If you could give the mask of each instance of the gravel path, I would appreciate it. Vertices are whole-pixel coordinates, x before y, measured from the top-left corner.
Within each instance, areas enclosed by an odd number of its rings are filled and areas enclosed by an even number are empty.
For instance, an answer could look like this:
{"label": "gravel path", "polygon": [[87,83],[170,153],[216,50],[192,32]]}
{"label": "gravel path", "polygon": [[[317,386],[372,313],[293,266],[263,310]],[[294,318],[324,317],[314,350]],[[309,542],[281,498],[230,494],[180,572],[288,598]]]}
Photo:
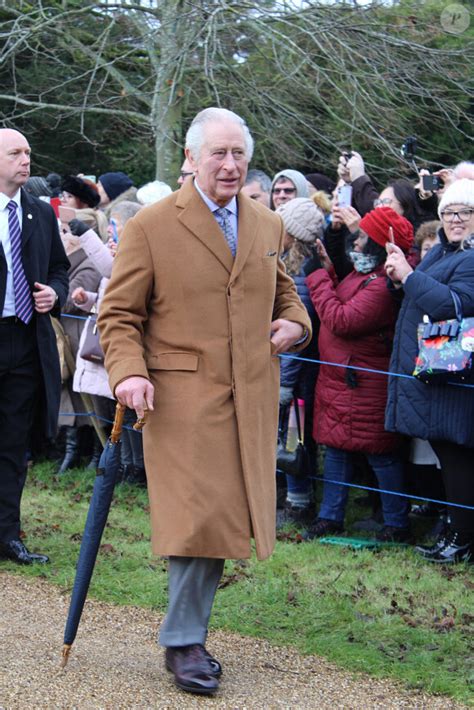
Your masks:
{"label": "gravel path", "polygon": [[87,601],[80,628],[67,668],[60,670],[62,637],[69,600],[59,589],[41,580],[4,573],[0,575],[0,710],[60,709],[109,710],[159,708],[225,708],[230,710],[310,709],[361,708],[426,708],[430,710],[446,710],[464,707],[447,699],[406,691],[392,681],[375,679],[342,671],[323,659],[313,656],[301,657],[295,649],[271,647],[267,642],[214,631],[209,639],[209,649],[222,661],[224,672],[219,693],[213,699],[194,696],[175,690],[171,677],[163,668],[162,653],[155,643],[156,628],[160,620],[158,613],[133,607],[119,607],[91,600]]}

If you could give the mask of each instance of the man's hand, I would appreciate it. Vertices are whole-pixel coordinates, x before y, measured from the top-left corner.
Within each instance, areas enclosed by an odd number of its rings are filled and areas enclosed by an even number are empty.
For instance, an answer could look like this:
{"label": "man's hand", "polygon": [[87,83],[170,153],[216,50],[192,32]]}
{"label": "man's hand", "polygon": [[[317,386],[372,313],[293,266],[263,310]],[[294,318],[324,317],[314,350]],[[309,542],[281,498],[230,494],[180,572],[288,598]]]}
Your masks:
{"label": "man's hand", "polygon": [[406,259],[402,250],[396,245],[390,242],[386,243],[386,250],[388,254],[385,264],[385,269],[388,277],[395,283],[401,283],[405,277],[413,271],[412,268]]}
{"label": "man's hand", "polygon": [[338,210],[341,217],[344,223],[350,232],[353,233],[358,230],[361,217],[355,208],[351,206],[347,207],[339,207]]}
{"label": "man's hand", "polygon": [[78,287],[72,292],[71,297],[74,302],[78,304],[84,304],[87,300],[87,296],[86,292],[83,287]]}
{"label": "man's hand", "polygon": [[107,246],[113,257],[115,257],[117,251],[117,247],[118,245],[113,238],[109,238],[107,242]]}
{"label": "man's hand", "polygon": [[348,166],[348,161],[346,155],[342,154],[339,158],[337,169],[338,177],[344,181],[344,182],[349,183],[350,181],[350,172]]}
{"label": "man's hand", "polygon": [[36,311],[43,314],[49,312],[54,306],[57,299],[57,295],[53,288],[45,284],[35,282],[34,286],[36,290],[33,293],[34,302]]}
{"label": "man's hand", "polygon": [[139,376],[132,376],[120,382],[115,389],[115,397],[120,403],[130,408],[135,410],[138,418],[142,419],[146,410],[153,410],[154,388],[150,381],[143,377]]}
{"label": "man's hand", "polygon": [[287,351],[299,340],[303,337],[304,331],[303,326],[298,323],[284,319],[277,319],[271,323],[271,334],[272,332],[271,343],[273,344],[275,349],[274,354],[279,354]]}
{"label": "man's hand", "polygon": [[316,241],[316,251],[321,263],[322,268],[329,272],[333,267],[332,261],[331,260],[322,241],[318,238]]}
{"label": "man's hand", "polygon": [[350,178],[350,183],[354,182],[358,178],[365,174],[365,167],[363,159],[361,155],[357,151],[352,151],[351,156],[347,163],[347,169],[349,170]]}

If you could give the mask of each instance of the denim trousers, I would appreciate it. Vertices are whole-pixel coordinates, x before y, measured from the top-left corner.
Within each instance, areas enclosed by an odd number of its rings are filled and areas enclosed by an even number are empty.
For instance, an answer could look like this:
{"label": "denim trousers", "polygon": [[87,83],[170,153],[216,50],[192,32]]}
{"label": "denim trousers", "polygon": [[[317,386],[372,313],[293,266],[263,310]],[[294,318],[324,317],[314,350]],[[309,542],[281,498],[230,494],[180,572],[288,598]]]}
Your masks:
{"label": "denim trousers", "polygon": [[[340,523],[344,521],[346,505],[350,488],[346,486],[340,486],[329,482],[329,480],[350,483],[353,476],[351,453],[340,449],[327,447],[324,465],[324,474],[323,497],[319,514],[319,518],[330,520]],[[403,466],[401,459],[394,454],[365,454],[377,478],[380,490],[391,491],[405,493]],[[386,526],[402,528],[408,527],[408,519],[409,503],[407,498],[399,496],[381,492],[382,509],[384,522]]]}

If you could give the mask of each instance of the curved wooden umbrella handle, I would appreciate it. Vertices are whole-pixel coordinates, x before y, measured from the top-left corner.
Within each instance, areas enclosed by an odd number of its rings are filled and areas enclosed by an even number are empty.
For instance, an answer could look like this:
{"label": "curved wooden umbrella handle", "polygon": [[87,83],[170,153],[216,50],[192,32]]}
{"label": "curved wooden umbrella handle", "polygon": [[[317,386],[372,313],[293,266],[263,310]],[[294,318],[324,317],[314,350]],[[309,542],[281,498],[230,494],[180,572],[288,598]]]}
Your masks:
{"label": "curved wooden umbrella handle", "polygon": [[113,443],[117,443],[120,439],[122,431],[123,422],[126,406],[121,404],[117,402],[115,411],[115,415],[112,429],[110,437],[110,441]]}
{"label": "curved wooden umbrella handle", "polygon": [[144,415],[142,418],[137,418],[137,421],[133,425],[133,429],[137,431],[141,431],[146,422],[147,412],[149,410],[145,410]]}

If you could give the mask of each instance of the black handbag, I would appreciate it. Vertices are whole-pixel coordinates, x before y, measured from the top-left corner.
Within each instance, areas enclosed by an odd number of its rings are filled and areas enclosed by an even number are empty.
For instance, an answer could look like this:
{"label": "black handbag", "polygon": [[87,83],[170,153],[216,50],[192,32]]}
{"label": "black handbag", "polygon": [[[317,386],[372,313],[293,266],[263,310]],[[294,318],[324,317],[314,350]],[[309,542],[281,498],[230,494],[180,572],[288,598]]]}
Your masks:
{"label": "black handbag", "polygon": [[474,369],[474,317],[463,318],[461,301],[457,293],[450,291],[455,305],[456,318],[437,322],[431,322],[428,316],[424,316],[424,321],[418,325],[418,343],[419,351],[415,363],[414,376],[425,383],[433,383],[468,382],[473,379]]}
{"label": "black handbag", "polygon": [[277,470],[297,478],[305,478],[311,474],[311,457],[309,452],[304,443],[301,427],[298,404],[296,400],[293,400],[292,406],[294,406],[297,427],[298,441],[295,451],[291,451],[286,448],[286,443],[284,439],[284,424],[289,415],[289,408],[282,408],[280,415],[279,438],[277,448]]}
{"label": "black handbag", "polygon": [[79,353],[80,357],[85,360],[97,363],[104,363],[104,353],[100,344],[99,334],[97,326],[97,314],[90,314],[84,327],[85,334]]}

